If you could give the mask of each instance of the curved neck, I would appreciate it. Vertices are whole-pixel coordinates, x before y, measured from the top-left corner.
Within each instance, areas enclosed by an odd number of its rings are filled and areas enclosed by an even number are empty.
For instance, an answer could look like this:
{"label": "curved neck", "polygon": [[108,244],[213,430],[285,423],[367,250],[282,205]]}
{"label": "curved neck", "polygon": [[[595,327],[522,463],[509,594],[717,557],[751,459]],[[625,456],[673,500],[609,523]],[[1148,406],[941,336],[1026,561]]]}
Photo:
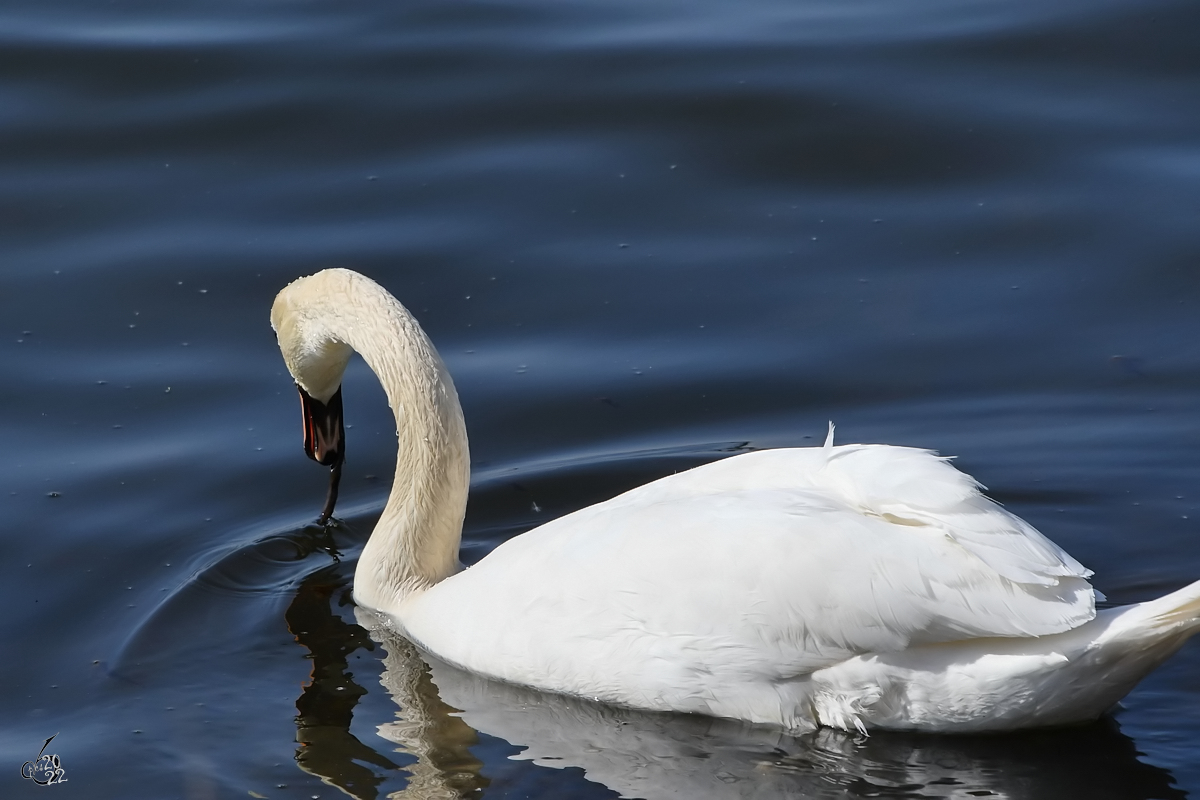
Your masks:
{"label": "curved neck", "polygon": [[355,574],[354,594],[357,602],[382,611],[394,610],[404,597],[438,582],[459,570],[458,554],[469,485],[469,458],[465,425],[455,389],[447,369],[419,325],[399,303],[387,295],[388,311],[364,338],[351,333],[345,342],[359,352],[381,381],[396,421],[398,445],[396,471],[388,502],[361,555]]}
{"label": "curved neck", "polygon": [[465,426],[453,382],[431,342],[408,311],[379,285],[355,272],[333,268],[295,282],[281,292],[271,313],[288,368],[308,393],[323,402],[338,389],[351,349],[358,351],[380,380],[395,415],[398,441],[396,473],[389,500],[363,551],[356,570],[354,595],[359,604],[393,614],[405,596],[429,587],[458,570],[458,552],[469,483],[469,460]]}

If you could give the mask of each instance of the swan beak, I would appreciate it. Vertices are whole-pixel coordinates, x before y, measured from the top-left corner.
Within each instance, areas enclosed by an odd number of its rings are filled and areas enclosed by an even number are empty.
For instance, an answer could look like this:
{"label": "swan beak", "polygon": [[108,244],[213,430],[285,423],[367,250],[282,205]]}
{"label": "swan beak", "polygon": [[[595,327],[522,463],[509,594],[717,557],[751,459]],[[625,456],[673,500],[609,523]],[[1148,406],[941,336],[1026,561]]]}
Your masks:
{"label": "swan beak", "polygon": [[304,430],[304,449],[309,458],[324,466],[333,466],[342,462],[344,457],[344,435],[341,388],[325,403],[318,401],[297,384],[301,399]]}
{"label": "swan beak", "polygon": [[337,390],[327,402],[323,403],[315,399],[297,384],[301,399],[304,433],[304,448],[307,455],[320,464],[331,467],[330,485],[324,509],[318,518],[318,523],[324,525],[331,519],[336,504],[344,455],[344,433],[341,388]]}

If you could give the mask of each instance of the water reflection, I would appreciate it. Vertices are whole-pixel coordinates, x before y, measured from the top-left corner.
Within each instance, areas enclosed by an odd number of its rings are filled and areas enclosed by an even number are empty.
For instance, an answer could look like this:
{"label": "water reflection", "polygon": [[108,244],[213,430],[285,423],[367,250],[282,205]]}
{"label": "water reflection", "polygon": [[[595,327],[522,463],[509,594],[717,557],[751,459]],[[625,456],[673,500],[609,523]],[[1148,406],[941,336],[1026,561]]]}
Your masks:
{"label": "water reflection", "polygon": [[357,618],[386,651],[382,682],[400,707],[395,720],[378,725],[379,734],[418,760],[410,769],[412,796],[440,798],[465,797],[488,783],[468,751],[478,730],[525,749],[518,757],[549,768],[579,767],[588,778],[630,798],[816,798],[844,796],[1058,798],[1069,795],[1096,798],[1183,798],[1168,771],[1140,762],[1133,742],[1111,718],[1086,727],[1009,736],[955,737],[876,734],[865,738],[827,729],[796,738],[772,729],[695,716],[642,713],[519,688],[478,678],[418,652],[411,644],[382,626],[374,615],[357,608]]}
{"label": "water reflection", "polygon": [[358,650],[373,651],[376,645],[365,628],[343,619],[333,608],[350,606],[349,567],[338,563],[306,577],[285,615],[289,630],[308,651],[312,664],[310,679],[296,703],[297,748],[296,761],[300,768],[358,800],[375,800],[388,774],[402,768],[409,776],[405,790],[388,796],[437,800],[475,796],[489,783],[481,774],[482,763],[471,755],[468,748],[477,743],[476,731],[454,715],[456,711],[442,702],[431,679],[429,669],[409,642],[398,637],[388,655],[400,665],[388,689],[406,711],[397,722],[389,723],[390,739],[401,746],[400,764],[360,741],[350,730],[355,707],[367,692],[350,670],[349,658]]}
{"label": "water reflection", "polygon": [[285,614],[289,630],[310,653],[312,668],[310,679],[296,703],[297,748],[296,761],[303,770],[342,790],[353,797],[371,800],[376,797],[382,778],[364,763],[385,769],[397,769],[397,764],[359,741],[350,731],[354,708],[367,690],[355,682],[349,671],[348,656],[358,649],[374,650],[374,645],[361,627],[347,623],[330,611],[334,596],[343,604],[348,601],[344,578],[326,569],[306,579]]}

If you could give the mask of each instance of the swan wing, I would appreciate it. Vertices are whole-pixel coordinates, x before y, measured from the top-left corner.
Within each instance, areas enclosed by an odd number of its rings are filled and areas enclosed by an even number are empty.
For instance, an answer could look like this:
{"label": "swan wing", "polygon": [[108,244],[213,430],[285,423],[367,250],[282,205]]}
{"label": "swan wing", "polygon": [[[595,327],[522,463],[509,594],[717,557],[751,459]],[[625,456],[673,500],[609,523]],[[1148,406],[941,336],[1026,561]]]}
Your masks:
{"label": "swan wing", "polygon": [[900,523],[935,527],[995,570],[998,574],[1016,583],[1053,586],[1063,577],[1088,578],[1092,573],[1026,522],[1004,510],[980,493],[981,486],[971,477],[952,467],[948,460],[926,450],[880,445],[852,445],[828,449],[825,466],[818,471],[813,481],[865,512]]}

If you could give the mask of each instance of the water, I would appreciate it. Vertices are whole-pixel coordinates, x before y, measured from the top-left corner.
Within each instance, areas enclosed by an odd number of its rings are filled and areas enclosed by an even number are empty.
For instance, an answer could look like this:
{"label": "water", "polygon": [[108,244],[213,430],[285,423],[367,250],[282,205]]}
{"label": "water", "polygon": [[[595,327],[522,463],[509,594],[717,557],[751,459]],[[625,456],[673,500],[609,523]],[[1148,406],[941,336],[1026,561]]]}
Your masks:
{"label": "water", "polygon": [[[1193,45],[1200,13],[1188,2],[1003,3],[992,0],[657,2],[151,3],[10,2],[0,12],[0,350],[11,379],[3,396],[5,442],[0,795],[104,798],[609,797],[949,796],[1175,798],[1200,792],[1200,644],[1194,641],[1130,695],[1113,718],[1079,729],[977,739],[824,733],[801,739],[713,720],[638,715],[508,690],[423,662],[400,642],[375,642],[358,623],[347,593],[354,559],[385,498],[395,446],[381,392],[360,363],[346,378],[349,458],[338,530],[312,527],[325,477],[301,455],[298,406],[266,320],[273,293],[294,277],[329,265],[351,266],[378,279],[415,311],[454,372],[471,434],[474,481],[462,556],[469,562],[526,528],[645,481],[742,448],[819,443],[831,418],[842,440],[922,445],[945,453],[1096,572],[1095,582],[1115,604],[1146,599],[1199,578],[1200,202],[1200,51]],[[40,788],[18,774],[51,734],[68,783]]]}

